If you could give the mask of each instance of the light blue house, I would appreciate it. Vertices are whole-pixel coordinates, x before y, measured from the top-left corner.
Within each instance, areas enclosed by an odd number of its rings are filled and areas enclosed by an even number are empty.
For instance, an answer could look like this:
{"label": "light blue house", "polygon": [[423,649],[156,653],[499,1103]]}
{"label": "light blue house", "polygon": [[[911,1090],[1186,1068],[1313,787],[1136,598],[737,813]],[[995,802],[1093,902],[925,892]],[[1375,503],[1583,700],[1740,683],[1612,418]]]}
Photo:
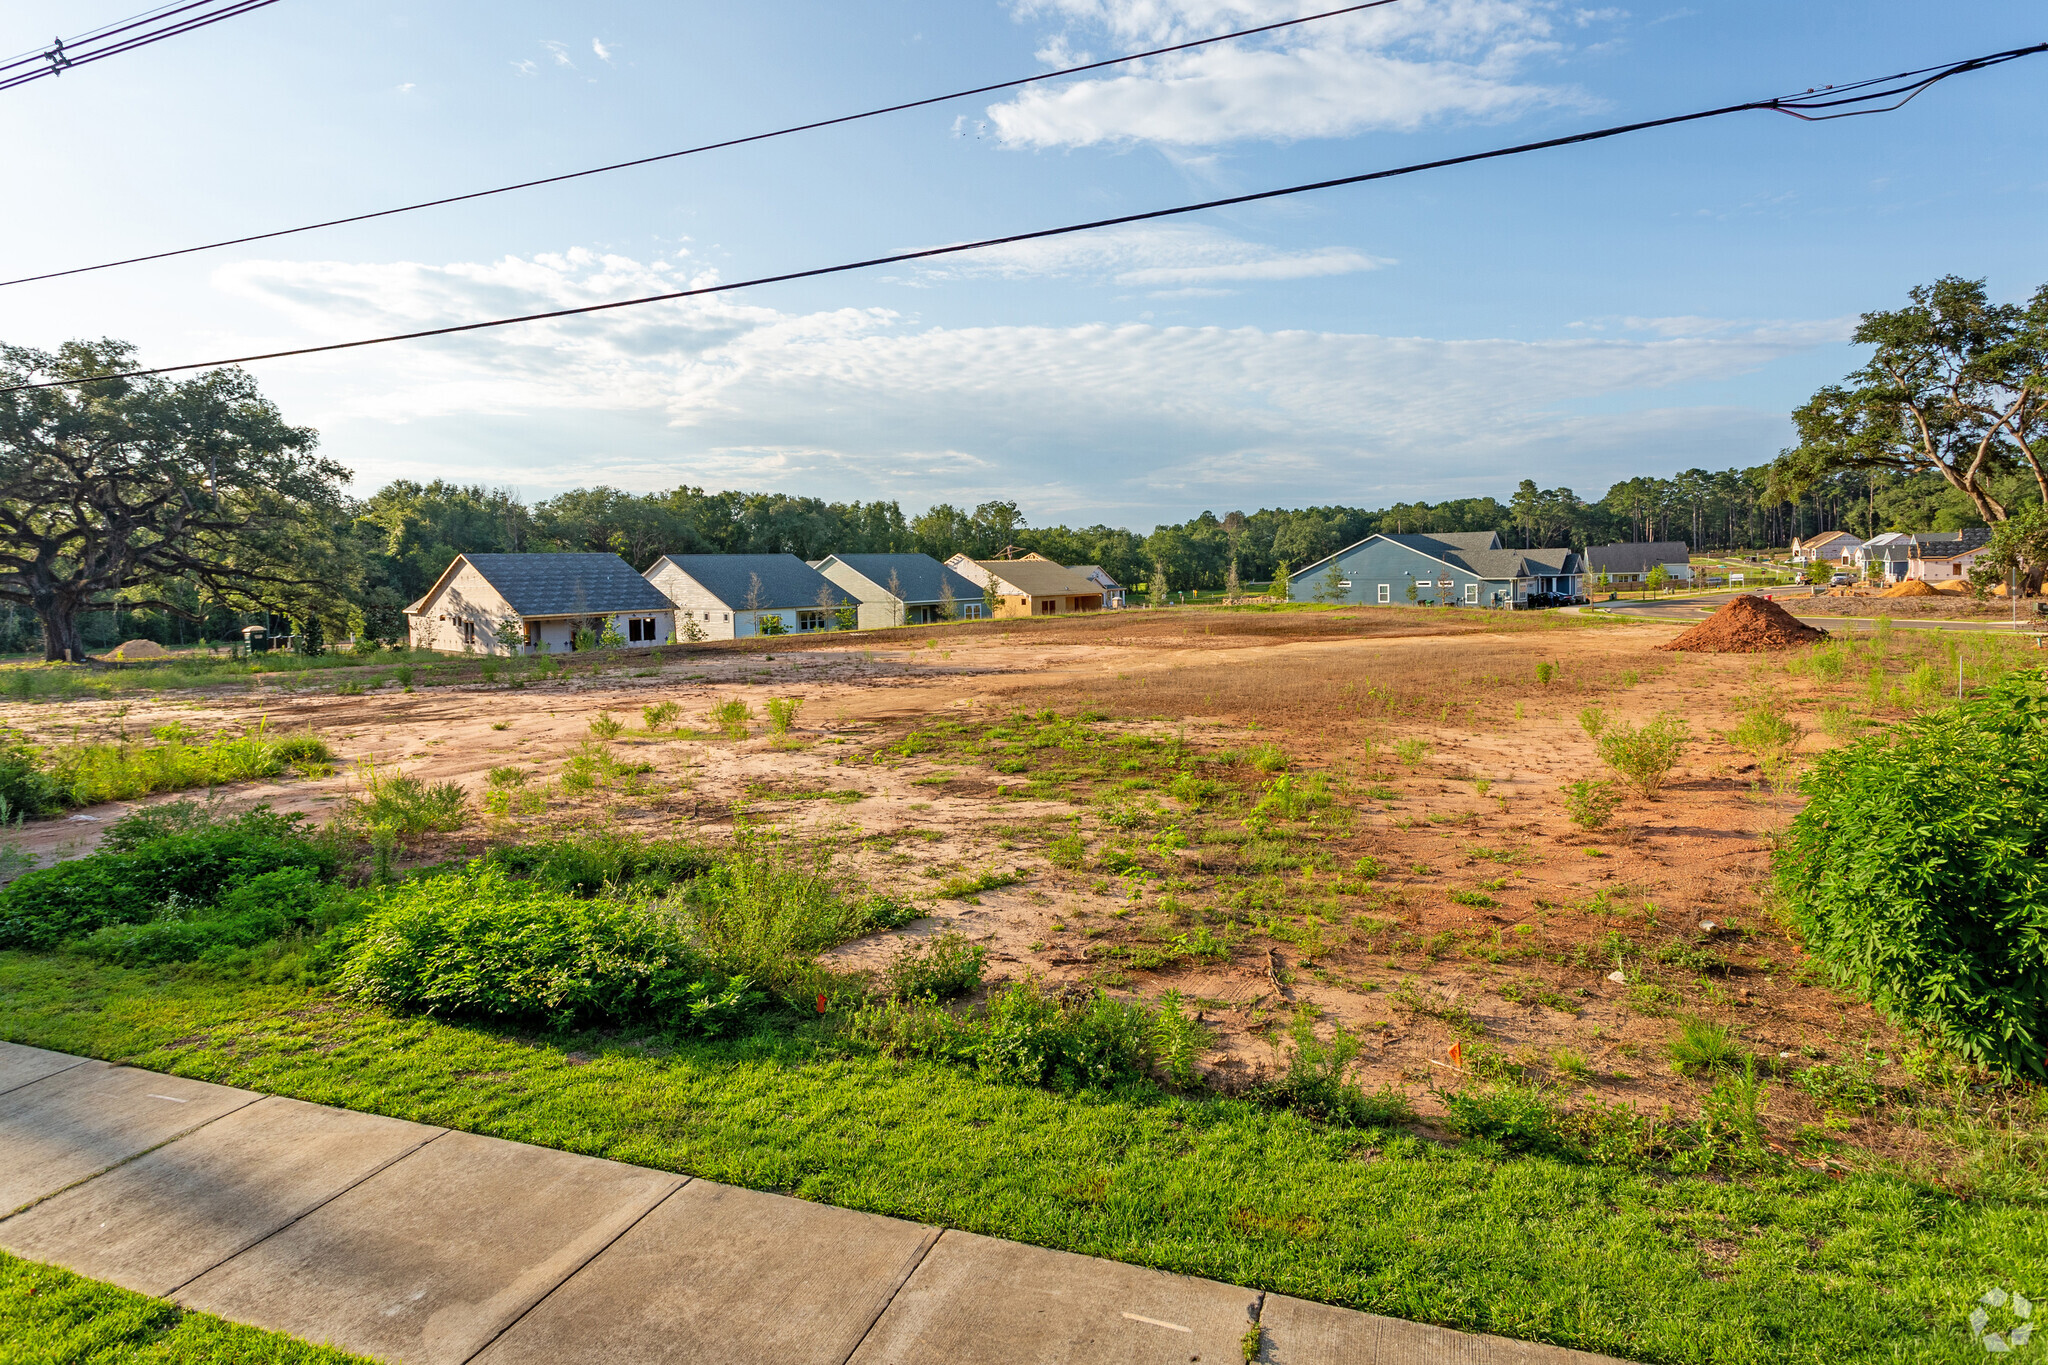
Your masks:
{"label": "light blue house", "polygon": [[1435,533],[1431,534],[1376,534],[1291,574],[1288,600],[1356,604],[1407,605],[1437,604],[1502,609],[1554,605],[1582,594],[1584,568],[1581,556],[1569,549],[1504,549],[1496,532]]}

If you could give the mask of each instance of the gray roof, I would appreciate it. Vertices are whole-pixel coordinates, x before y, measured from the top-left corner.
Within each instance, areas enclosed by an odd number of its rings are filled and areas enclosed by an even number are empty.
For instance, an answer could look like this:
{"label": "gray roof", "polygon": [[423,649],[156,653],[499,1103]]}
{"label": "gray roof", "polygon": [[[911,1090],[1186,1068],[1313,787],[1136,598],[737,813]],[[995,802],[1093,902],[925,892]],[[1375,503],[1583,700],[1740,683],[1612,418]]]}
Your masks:
{"label": "gray roof", "polygon": [[[1501,548],[1496,532],[1466,532],[1431,535],[1376,533],[1375,538],[1398,544],[1488,581],[1504,581],[1518,578],[1570,575],[1584,572],[1580,556],[1566,547],[1523,550]],[[1359,547],[1355,545],[1297,571],[1292,577],[1299,580],[1325,569],[1331,560]]]}
{"label": "gray roof", "polygon": [[923,553],[875,553],[868,554],[835,555],[830,557],[871,582],[886,595],[892,572],[897,576],[900,601],[911,604],[932,604],[941,602],[945,587],[949,586],[954,600],[959,602],[980,601],[983,591],[981,586]]}
{"label": "gray roof", "polygon": [[1502,548],[1497,531],[1479,532],[1417,533],[1400,534],[1382,533],[1387,539],[1434,554],[1443,549],[1459,552],[1478,552]]}
{"label": "gray roof", "polygon": [[[769,610],[820,606],[820,590],[829,591],[832,606],[851,604],[856,600],[793,554],[688,554],[665,556],[647,571],[650,579],[664,562],[673,565],[721,602],[732,608]],[[748,608],[748,598],[757,577],[759,584],[758,608]]]}
{"label": "gray roof", "polygon": [[517,554],[469,554],[462,557],[496,589],[514,611],[523,617],[628,612],[672,609],[673,603],[618,555],[610,553],[521,553]]}
{"label": "gray roof", "polygon": [[1964,528],[1957,531],[1916,533],[1912,538],[1921,558],[1939,558],[1963,554],[1988,544],[1993,534],[1989,528]]}
{"label": "gray roof", "polygon": [[1120,587],[1122,586],[1098,564],[1066,566],[1069,570],[1109,587]]}
{"label": "gray roof", "polygon": [[1588,571],[1593,573],[1606,572],[1613,574],[1643,574],[1656,565],[1689,563],[1689,548],[1685,542],[1660,542],[1614,543],[1603,546],[1589,546],[1585,554]]}

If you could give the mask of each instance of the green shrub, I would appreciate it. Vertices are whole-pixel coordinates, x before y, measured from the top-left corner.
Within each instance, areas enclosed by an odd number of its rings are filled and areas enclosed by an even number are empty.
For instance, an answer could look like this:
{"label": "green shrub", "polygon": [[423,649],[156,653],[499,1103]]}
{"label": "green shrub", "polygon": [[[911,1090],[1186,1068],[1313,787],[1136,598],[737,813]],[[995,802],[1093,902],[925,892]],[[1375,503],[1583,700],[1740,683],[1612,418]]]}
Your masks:
{"label": "green shrub", "polygon": [[1861,992],[1898,1025],[1923,1032],[1979,1064],[2005,1074],[2048,1075],[2048,878],[2048,710],[2039,669],[2001,678],[1985,695],[1819,757],[1801,785],[1808,798],[1777,858],[1777,877],[1806,946],[1834,975]]}
{"label": "green shrub", "polygon": [[329,928],[347,914],[347,900],[332,883],[322,881],[316,869],[295,867],[264,873],[225,890],[213,906],[175,907],[173,915],[143,923],[104,926],[78,943],[78,951],[103,960],[130,965],[206,959],[221,950],[248,949],[294,930]]}
{"label": "green shrub", "polygon": [[413,881],[392,889],[349,932],[350,946],[336,986],[349,995],[390,1008],[444,1016],[536,1023],[562,1027],[601,1022],[653,1022],[712,1035],[729,1029],[760,1002],[746,978],[720,974],[692,948],[684,923],[666,912],[638,902],[583,899],[541,884],[515,880],[479,859],[460,873]]}
{"label": "green shrub", "polygon": [[1284,772],[1289,767],[1289,761],[1285,753],[1278,745],[1271,742],[1261,742],[1250,749],[1248,758],[1253,767],[1261,772],[1272,773]]}
{"label": "green shrub", "polygon": [[[325,776],[335,757],[325,742],[310,734],[270,737],[260,725],[255,731],[234,737],[218,736],[206,743],[193,743],[193,732],[183,727],[160,727],[155,743],[124,740],[53,745],[35,749],[16,743],[0,751],[0,795],[11,785],[28,798],[40,792],[35,808],[45,813],[59,804],[86,805],[136,798],[160,792],[272,778],[291,772],[307,776]],[[28,774],[36,766],[42,770],[34,778]]]}
{"label": "green shrub", "polygon": [[1556,665],[1551,662],[1539,662],[1535,668],[1536,679],[1539,684],[1547,684],[1554,680],[1556,673]]}
{"label": "green shrub", "polygon": [[519,787],[525,784],[529,776],[528,770],[514,765],[502,765],[491,768],[486,775],[486,784],[493,788]]}
{"label": "green shrub", "polygon": [[1404,764],[1412,766],[1420,761],[1427,753],[1430,746],[1426,741],[1414,738],[1405,738],[1396,741],[1393,747],[1397,760]]}
{"label": "green shrub", "polygon": [[402,839],[430,832],[450,832],[460,829],[469,819],[469,799],[461,783],[452,781],[430,784],[415,776],[396,772],[386,775],[366,769],[363,794],[346,802],[334,817],[334,823],[347,832],[366,835],[368,830],[381,828]]}
{"label": "green shrub", "polygon": [[589,730],[594,737],[604,740],[615,739],[623,730],[623,724],[607,710],[603,710],[589,722]]}
{"label": "green shrub", "polygon": [[131,845],[123,837],[117,847],[24,875],[0,889],[0,946],[45,949],[108,925],[137,923],[158,918],[168,908],[213,904],[224,892],[268,873],[303,867],[322,879],[332,878],[338,861],[332,848],[298,834],[302,816],[282,817],[260,807],[243,817],[189,832],[167,834]]}
{"label": "green shrub", "polygon": [[736,837],[733,852],[689,882],[679,900],[698,944],[717,964],[779,986],[797,977],[817,952],[867,934],[899,926],[919,916],[903,902],[884,896],[852,897],[831,872],[822,849],[798,856],[767,835],[748,831]]}
{"label": "green shrub", "polygon": [[1384,1127],[1410,1122],[1416,1115],[1405,1093],[1391,1086],[1368,1096],[1345,1075],[1363,1047],[1359,1039],[1336,1023],[1327,1043],[1315,1037],[1315,1010],[1298,1008],[1289,1024],[1289,1035],[1294,1044],[1287,1071],[1259,1092],[1264,1100],[1339,1126]]}
{"label": "green shrub", "polygon": [[1597,742],[1601,758],[1645,799],[1654,799],[1691,738],[1686,722],[1680,717],[1666,714],[1637,728],[1622,723],[1606,729]]}
{"label": "green shrub", "polygon": [[1568,817],[1581,828],[1589,831],[1604,827],[1621,800],[1611,781],[1599,779],[1580,779],[1561,786]]}
{"label": "green shrub", "polygon": [[[61,784],[38,766],[36,748],[15,733],[0,731],[0,800],[11,814],[37,816],[54,813],[65,805],[66,794]],[[28,677],[24,672],[11,672],[8,677]]]}
{"label": "green shrub", "polygon": [[561,891],[586,898],[610,891],[662,892],[685,882],[718,865],[717,855],[699,846],[679,841],[648,840],[613,831],[587,835],[567,835],[494,850],[485,859],[490,865]]}
{"label": "green shrub", "polygon": [[1557,1154],[1571,1150],[1562,1127],[1563,1116],[1557,1106],[1536,1087],[1503,1083],[1470,1087],[1443,1094],[1447,1127],[1463,1136],[1492,1141],[1511,1151]]}
{"label": "green shrub", "polygon": [[1589,705],[1581,710],[1578,717],[1579,724],[1589,739],[1597,742],[1607,723],[1607,717],[1603,707],[1596,705]]}
{"label": "green shrub", "polygon": [[746,738],[751,713],[746,701],[735,698],[719,703],[712,708],[709,714],[712,724],[729,738],[737,740]]}
{"label": "green shrub", "polygon": [[642,712],[645,728],[651,732],[658,732],[672,727],[681,714],[681,707],[674,701],[663,702],[642,706]]}
{"label": "green shrub", "polygon": [[960,933],[948,930],[927,941],[903,944],[882,974],[891,994],[901,998],[947,999],[970,992],[979,986],[987,949],[982,945],[971,943]]}
{"label": "green shrub", "polygon": [[1785,712],[1782,701],[1773,694],[1756,699],[1746,708],[1743,718],[1727,737],[1732,745],[1759,760],[1785,753],[1797,745],[1804,732]]}
{"label": "green shrub", "polygon": [[990,998],[980,1053],[983,1069],[994,1077],[1065,1089],[1106,1088],[1141,1078],[1152,1053],[1148,1012],[1137,1004],[1118,1001],[1097,990],[1081,1001],[1067,1001],[1028,982],[1018,982]]}
{"label": "green shrub", "polygon": [[772,733],[779,736],[788,734],[793,727],[803,703],[801,698],[769,698],[765,705]]}

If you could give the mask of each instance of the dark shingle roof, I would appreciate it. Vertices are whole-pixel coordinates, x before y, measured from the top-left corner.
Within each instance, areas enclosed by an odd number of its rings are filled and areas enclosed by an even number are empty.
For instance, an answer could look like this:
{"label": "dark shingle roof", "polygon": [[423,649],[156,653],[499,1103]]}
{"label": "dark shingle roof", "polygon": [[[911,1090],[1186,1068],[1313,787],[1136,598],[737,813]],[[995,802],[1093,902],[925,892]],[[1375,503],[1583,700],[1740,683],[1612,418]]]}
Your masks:
{"label": "dark shingle roof", "polygon": [[463,556],[521,616],[539,616],[665,610],[674,605],[616,553],[526,553],[522,554],[472,554]]}
{"label": "dark shingle roof", "polygon": [[1921,558],[1940,558],[1960,555],[1988,544],[1993,533],[1987,528],[1964,528],[1956,531],[1917,533],[1912,538]]}
{"label": "dark shingle roof", "polygon": [[749,610],[747,600],[757,577],[759,584],[758,609],[769,610],[820,606],[820,589],[830,590],[833,606],[854,603],[854,599],[793,554],[691,554],[665,556],[647,571],[652,576],[663,561],[672,564],[729,607]]}
{"label": "dark shingle roof", "polygon": [[942,601],[943,585],[950,585],[954,599],[961,602],[979,600],[983,594],[981,586],[929,556],[920,553],[835,555],[831,557],[867,579],[886,593],[892,571],[896,574],[902,602],[916,604],[930,604]]}
{"label": "dark shingle roof", "polygon": [[1658,564],[1689,563],[1689,548],[1685,542],[1637,542],[1588,547],[1585,555],[1588,571],[1593,573],[1606,572],[1612,574],[1642,574]]}
{"label": "dark shingle roof", "polygon": [[1420,533],[1386,534],[1385,538],[1433,554],[1445,549],[1456,552],[1480,552],[1501,548],[1498,533],[1491,531],[1481,532]]}

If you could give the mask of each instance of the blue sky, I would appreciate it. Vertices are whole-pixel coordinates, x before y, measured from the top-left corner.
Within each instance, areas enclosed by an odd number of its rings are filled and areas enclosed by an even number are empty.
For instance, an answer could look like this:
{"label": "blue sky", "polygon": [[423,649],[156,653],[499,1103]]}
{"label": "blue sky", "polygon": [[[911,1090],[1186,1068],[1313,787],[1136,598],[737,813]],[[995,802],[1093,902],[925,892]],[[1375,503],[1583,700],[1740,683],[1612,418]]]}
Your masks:
{"label": "blue sky", "polygon": [[[533,498],[578,485],[739,487],[906,503],[1015,497],[1032,521],[1151,523],[1209,510],[1508,493],[1523,476],[1595,497],[1617,477],[1763,463],[1789,438],[1788,410],[1853,363],[1853,317],[1945,272],[1987,277],[2002,298],[2044,282],[2046,56],[1940,86],[1899,114],[1812,125],[1765,113],[1062,241],[550,324],[255,366],[262,385],[369,489],[397,476],[510,484]],[[48,347],[73,336],[122,336],[157,364],[337,340],[762,274],[1343,174],[1885,73],[2040,40],[2040,7],[1800,0],[1598,8],[1530,0],[1405,0],[1374,13],[1106,73],[398,219],[0,292],[0,341]],[[0,218],[0,261],[11,276],[470,189],[731,136],[1306,12],[1286,0],[1044,0],[1040,3],[436,4],[282,2],[195,34],[4,93],[13,205]],[[8,52],[126,15],[84,0],[15,0],[0,38]]]}

